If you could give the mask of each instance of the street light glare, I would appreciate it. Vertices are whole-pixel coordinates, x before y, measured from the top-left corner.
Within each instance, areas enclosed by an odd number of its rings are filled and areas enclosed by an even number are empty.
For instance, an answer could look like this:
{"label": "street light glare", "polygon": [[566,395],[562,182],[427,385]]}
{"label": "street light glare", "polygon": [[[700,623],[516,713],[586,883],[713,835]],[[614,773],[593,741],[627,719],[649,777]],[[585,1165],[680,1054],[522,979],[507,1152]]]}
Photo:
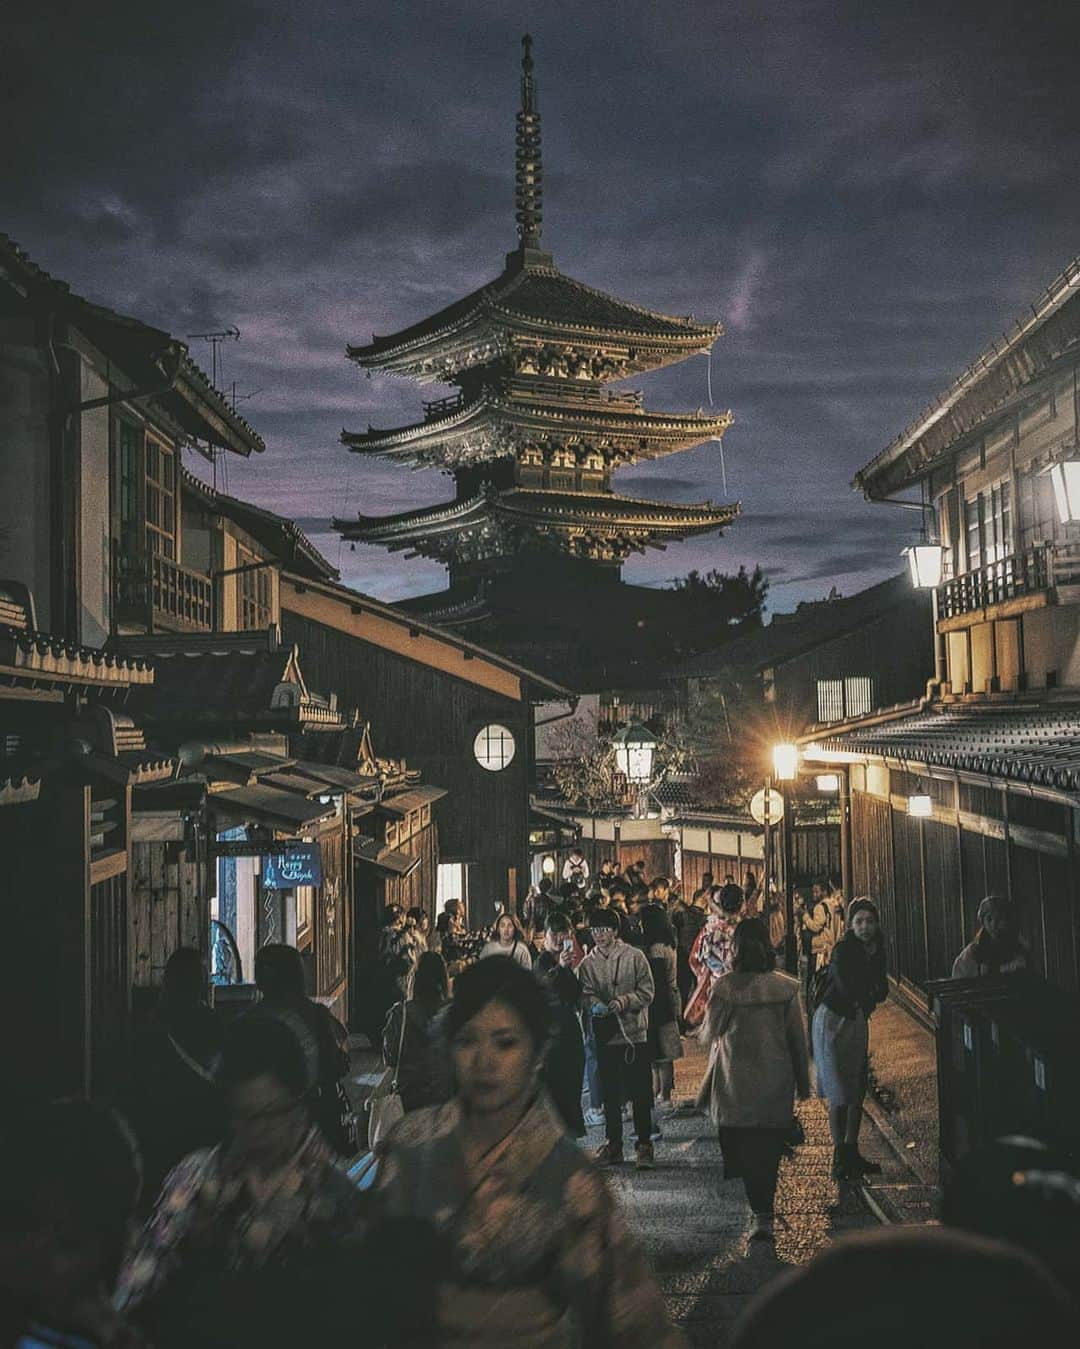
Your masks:
{"label": "street light glare", "polygon": [[934,589],[941,584],[943,565],[943,550],[940,544],[920,543],[905,549],[913,586],[918,589]]}
{"label": "street light glare", "polygon": [[773,758],[774,776],[781,781],[793,781],[797,774],[799,753],[798,748],[792,744],[780,744],[773,747]]}

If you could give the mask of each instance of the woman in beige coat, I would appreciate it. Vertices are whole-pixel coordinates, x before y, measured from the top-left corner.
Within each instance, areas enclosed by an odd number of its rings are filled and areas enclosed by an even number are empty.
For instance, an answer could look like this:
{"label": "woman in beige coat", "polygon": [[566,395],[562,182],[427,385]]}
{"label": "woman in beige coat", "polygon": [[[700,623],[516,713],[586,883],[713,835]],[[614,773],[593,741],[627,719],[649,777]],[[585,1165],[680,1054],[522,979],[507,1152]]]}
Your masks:
{"label": "woman in beige coat", "polygon": [[700,1038],[711,1047],[709,1064],[697,1101],[707,1108],[719,1132],[726,1179],[741,1177],[753,1215],[750,1239],[773,1240],[773,1211],[780,1158],[793,1128],[795,1095],[804,1100],[810,1095],[807,1045],[796,980],[775,970],[775,956],[766,926],[759,918],[741,920],[734,933],[732,970],[714,983]]}

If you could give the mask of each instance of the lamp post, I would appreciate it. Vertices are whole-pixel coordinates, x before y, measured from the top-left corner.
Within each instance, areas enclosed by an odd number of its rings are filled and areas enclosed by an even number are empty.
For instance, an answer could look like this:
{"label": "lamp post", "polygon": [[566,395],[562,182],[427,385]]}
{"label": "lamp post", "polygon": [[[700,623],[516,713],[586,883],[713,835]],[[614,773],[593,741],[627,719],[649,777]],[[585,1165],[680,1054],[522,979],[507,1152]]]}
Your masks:
{"label": "lamp post", "polygon": [[[794,929],[794,906],[789,861],[790,812],[786,807],[786,796],[783,785],[795,780],[798,774],[799,754],[797,746],[786,742],[773,747],[773,776],[781,785],[781,795],[785,797],[785,808],[782,814],[782,834],[783,846],[781,855],[785,912],[785,964],[790,973],[796,968],[797,952]],[[768,808],[768,790],[766,796],[766,811]]]}
{"label": "lamp post", "polygon": [[935,669],[935,679],[939,684],[945,680],[947,673],[943,638],[938,631],[939,614],[938,599],[938,588],[942,581],[944,551],[940,543],[932,543],[925,539],[905,549],[904,554],[907,558],[913,586],[917,589],[930,589],[931,600]]}

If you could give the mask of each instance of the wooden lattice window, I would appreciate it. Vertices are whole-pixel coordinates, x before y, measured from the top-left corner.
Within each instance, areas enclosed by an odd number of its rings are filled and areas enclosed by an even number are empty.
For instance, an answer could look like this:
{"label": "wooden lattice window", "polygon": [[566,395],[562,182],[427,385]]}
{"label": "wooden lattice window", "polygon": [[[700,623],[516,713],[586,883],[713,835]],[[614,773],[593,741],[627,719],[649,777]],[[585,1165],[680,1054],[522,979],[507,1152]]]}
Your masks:
{"label": "wooden lattice window", "polygon": [[172,560],[176,559],[176,456],[172,449],[149,434],[145,436],[145,509],[146,549],[148,553]]}

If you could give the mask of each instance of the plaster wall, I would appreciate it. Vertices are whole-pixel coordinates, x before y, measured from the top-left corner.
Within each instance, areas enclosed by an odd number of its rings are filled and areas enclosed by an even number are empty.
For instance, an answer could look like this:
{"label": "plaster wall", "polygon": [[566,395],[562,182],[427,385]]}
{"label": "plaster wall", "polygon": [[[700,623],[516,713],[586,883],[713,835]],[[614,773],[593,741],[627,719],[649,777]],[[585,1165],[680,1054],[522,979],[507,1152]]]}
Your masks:
{"label": "plaster wall", "polygon": [[34,596],[38,625],[48,631],[51,623],[50,524],[50,449],[48,419],[48,381],[45,351],[36,346],[31,324],[15,319],[4,319],[0,321],[0,407],[4,412],[0,425],[0,577],[14,579],[28,586]]}

